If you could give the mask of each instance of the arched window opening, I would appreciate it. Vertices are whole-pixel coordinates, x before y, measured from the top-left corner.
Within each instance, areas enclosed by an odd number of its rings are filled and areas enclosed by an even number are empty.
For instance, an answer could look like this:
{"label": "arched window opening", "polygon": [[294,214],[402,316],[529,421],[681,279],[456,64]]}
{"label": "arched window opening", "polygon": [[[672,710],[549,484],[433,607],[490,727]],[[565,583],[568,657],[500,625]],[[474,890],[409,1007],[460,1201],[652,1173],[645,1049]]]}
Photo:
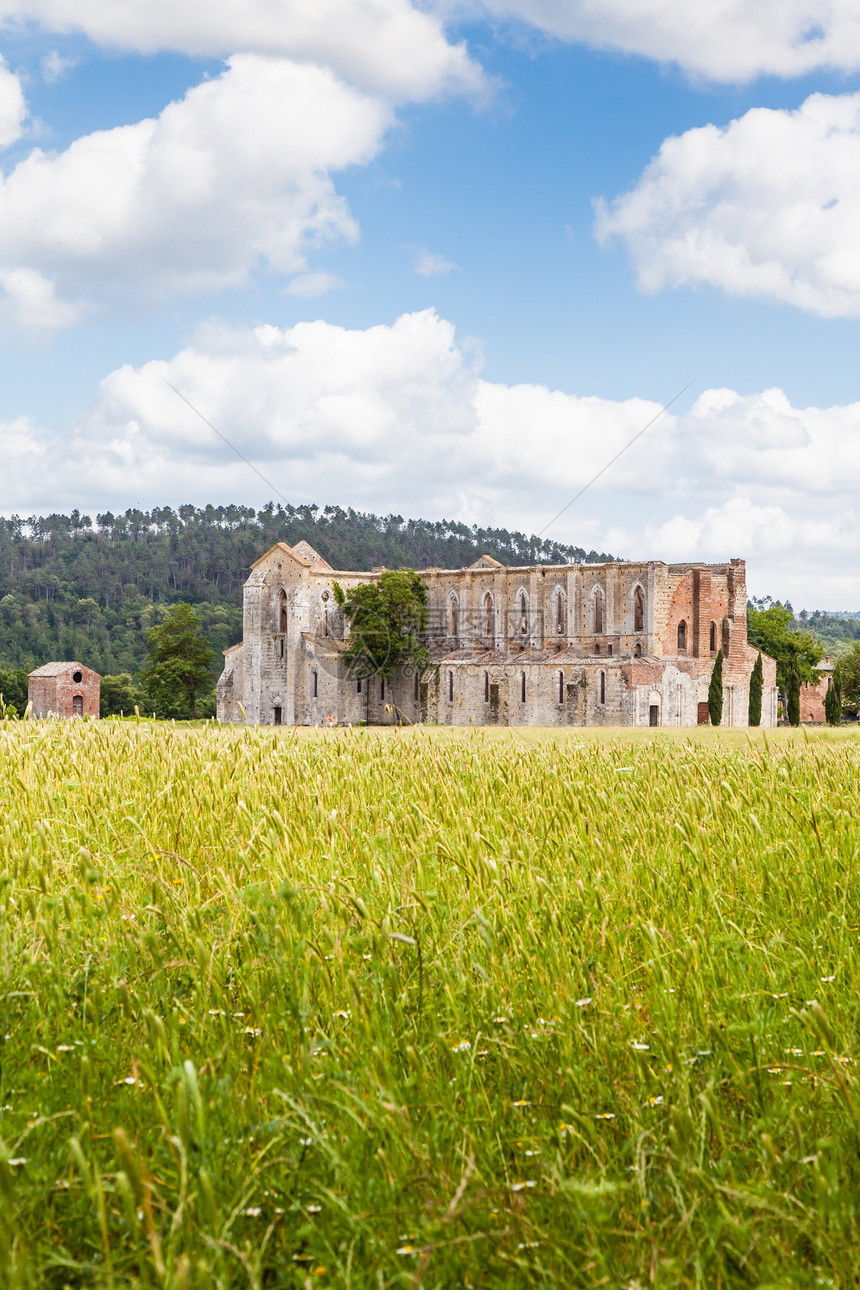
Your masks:
{"label": "arched window opening", "polygon": [[489,672],[484,672],[484,701],[489,703],[490,695],[490,681]]}
{"label": "arched window opening", "polygon": [[601,705],[605,705],[606,697],[606,676],[605,672],[601,670],[599,674],[599,702]]}
{"label": "arched window opening", "polygon": [[449,636],[456,639],[459,635],[459,603],[456,594],[452,594],[449,598]]}
{"label": "arched window opening", "polygon": [[558,701],[560,705],[564,702],[564,671],[558,671]]}
{"label": "arched window opening", "polygon": [[716,624],[713,620],[710,624],[710,643],[709,647],[711,653],[716,653],[717,649],[717,628]]}
{"label": "arched window opening", "polygon": [[287,596],[285,590],[282,589],[279,596],[279,604],[278,631],[285,634],[287,630]]}
{"label": "arched window opening", "polygon": [[634,593],[634,632],[639,633],[644,631],[644,595],[641,587],[637,586]]}
{"label": "arched window opening", "polygon": [[448,671],[448,696],[449,702],[452,702],[454,698],[454,676],[453,671]]}
{"label": "arched window opening", "polygon": [[526,702],[526,676],[525,672],[521,672],[521,702],[524,703]]}
{"label": "arched window opening", "polygon": [[687,644],[687,626],[685,620],[681,620],[678,625],[677,632],[677,647],[679,652],[686,652]]}
{"label": "arched window opening", "polygon": [[723,653],[726,657],[729,653],[730,645],[730,625],[728,619],[724,619],[722,626],[722,645]]}
{"label": "arched window opening", "polygon": [[380,681],[380,698],[383,702],[385,698],[385,680],[383,676]]}
{"label": "arched window opening", "polygon": [[528,631],[528,597],[524,590],[519,593],[519,631],[524,634]]}
{"label": "arched window opening", "polygon": [[285,641],[283,635],[279,642],[279,647],[280,659],[283,660],[285,653]]}
{"label": "arched window opening", "polygon": [[490,637],[495,637],[495,610],[493,597],[490,592],[486,592],[483,599],[484,619],[485,636]]}
{"label": "arched window opening", "polygon": [[358,677],[356,685],[356,691],[359,696],[362,692],[362,679]]}
{"label": "arched window opening", "polygon": [[641,643],[637,642],[634,648],[634,657],[641,657],[642,653],[642,648]]}
{"label": "arched window opening", "polygon": [[313,698],[318,698],[318,672],[313,670],[312,677],[312,690]]}
{"label": "arched window opening", "polygon": [[82,695],[75,695],[73,698],[73,716],[82,718],[84,709],[83,707],[84,701]]}
{"label": "arched window opening", "polygon": [[556,623],[555,627],[557,636],[565,633],[566,611],[566,598],[564,592],[558,591],[556,598]]}
{"label": "arched window opening", "polygon": [[594,595],[593,608],[593,629],[595,634],[602,634],[604,630],[604,596],[602,590],[598,589]]}
{"label": "arched window opening", "polygon": [[594,647],[594,651],[596,654],[600,654],[601,650],[599,642],[597,643],[596,643]]}

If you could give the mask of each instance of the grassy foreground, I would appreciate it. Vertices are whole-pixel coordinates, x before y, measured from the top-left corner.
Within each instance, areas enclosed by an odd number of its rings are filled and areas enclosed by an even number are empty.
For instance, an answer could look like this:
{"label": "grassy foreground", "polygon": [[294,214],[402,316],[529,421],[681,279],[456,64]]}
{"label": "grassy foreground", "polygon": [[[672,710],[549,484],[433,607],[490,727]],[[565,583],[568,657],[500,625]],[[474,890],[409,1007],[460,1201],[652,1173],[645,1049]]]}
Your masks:
{"label": "grassy foreground", "polygon": [[320,736],[79,723],[0,724],[0,1277],[3,1287],[179,1287],[853,1286],[860,1274],[860,902],[857,739],[763,741],[490,738],[479,734],[341,732]]}

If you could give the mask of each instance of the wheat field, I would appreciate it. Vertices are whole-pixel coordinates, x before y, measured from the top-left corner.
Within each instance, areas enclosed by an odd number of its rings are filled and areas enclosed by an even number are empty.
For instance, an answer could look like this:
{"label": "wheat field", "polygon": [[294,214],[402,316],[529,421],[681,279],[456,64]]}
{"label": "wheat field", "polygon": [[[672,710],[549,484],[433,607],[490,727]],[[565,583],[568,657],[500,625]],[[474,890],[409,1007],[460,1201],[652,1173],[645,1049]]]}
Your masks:
{"label": "wheat field", "polygon": [[0,1284],[13,1290],[73,1287],[496,1287],[855,1286],[860,1270],[860,909],[858,799],[859,742],[854,734],[700,735],[407,731],[280,732],[108,722],[0,722],[0,1007]]}

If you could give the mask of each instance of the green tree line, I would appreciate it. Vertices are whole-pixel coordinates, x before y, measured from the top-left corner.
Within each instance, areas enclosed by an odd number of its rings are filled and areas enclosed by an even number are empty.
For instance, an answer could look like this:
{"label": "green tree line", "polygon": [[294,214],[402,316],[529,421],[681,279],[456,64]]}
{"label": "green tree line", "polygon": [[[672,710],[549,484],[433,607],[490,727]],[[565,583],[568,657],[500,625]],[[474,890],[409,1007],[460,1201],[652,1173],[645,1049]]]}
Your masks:
{"label": "green tree line", "polygon": [[0,668],[25,671],[55,659],[79,659],[103,675],[129,674],[136,682],[147,654],[147,633],[160,626],[171,606],[186,602],[195,608],[203,635],[217,652],[240,640],[242,627],[241,589],[253,562],[277,540],[294,543],[305,537],[336,569],[461,567],[485,551],[507,565],[612,560],[612,556],[503,529],[372,514],[330,506],[284,506],[271,503],[259,510],[235,505],[166,507],[89,516],[79,513],[0,519]]}

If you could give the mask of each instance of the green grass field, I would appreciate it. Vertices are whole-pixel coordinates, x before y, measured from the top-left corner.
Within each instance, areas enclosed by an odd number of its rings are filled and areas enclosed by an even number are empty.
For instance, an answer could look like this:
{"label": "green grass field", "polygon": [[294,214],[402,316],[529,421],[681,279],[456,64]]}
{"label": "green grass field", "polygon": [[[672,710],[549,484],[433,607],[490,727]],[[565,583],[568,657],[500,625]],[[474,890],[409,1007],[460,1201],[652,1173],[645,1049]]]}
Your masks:
{"label": "green grass field", "polygon": [[860,1272],[860,902],[857,734],[724,732],[537,732],[191,730],[114,722],[0,724],[0,1007],[0,1286],[45,1287],[493,1287],[856,1286]]}

